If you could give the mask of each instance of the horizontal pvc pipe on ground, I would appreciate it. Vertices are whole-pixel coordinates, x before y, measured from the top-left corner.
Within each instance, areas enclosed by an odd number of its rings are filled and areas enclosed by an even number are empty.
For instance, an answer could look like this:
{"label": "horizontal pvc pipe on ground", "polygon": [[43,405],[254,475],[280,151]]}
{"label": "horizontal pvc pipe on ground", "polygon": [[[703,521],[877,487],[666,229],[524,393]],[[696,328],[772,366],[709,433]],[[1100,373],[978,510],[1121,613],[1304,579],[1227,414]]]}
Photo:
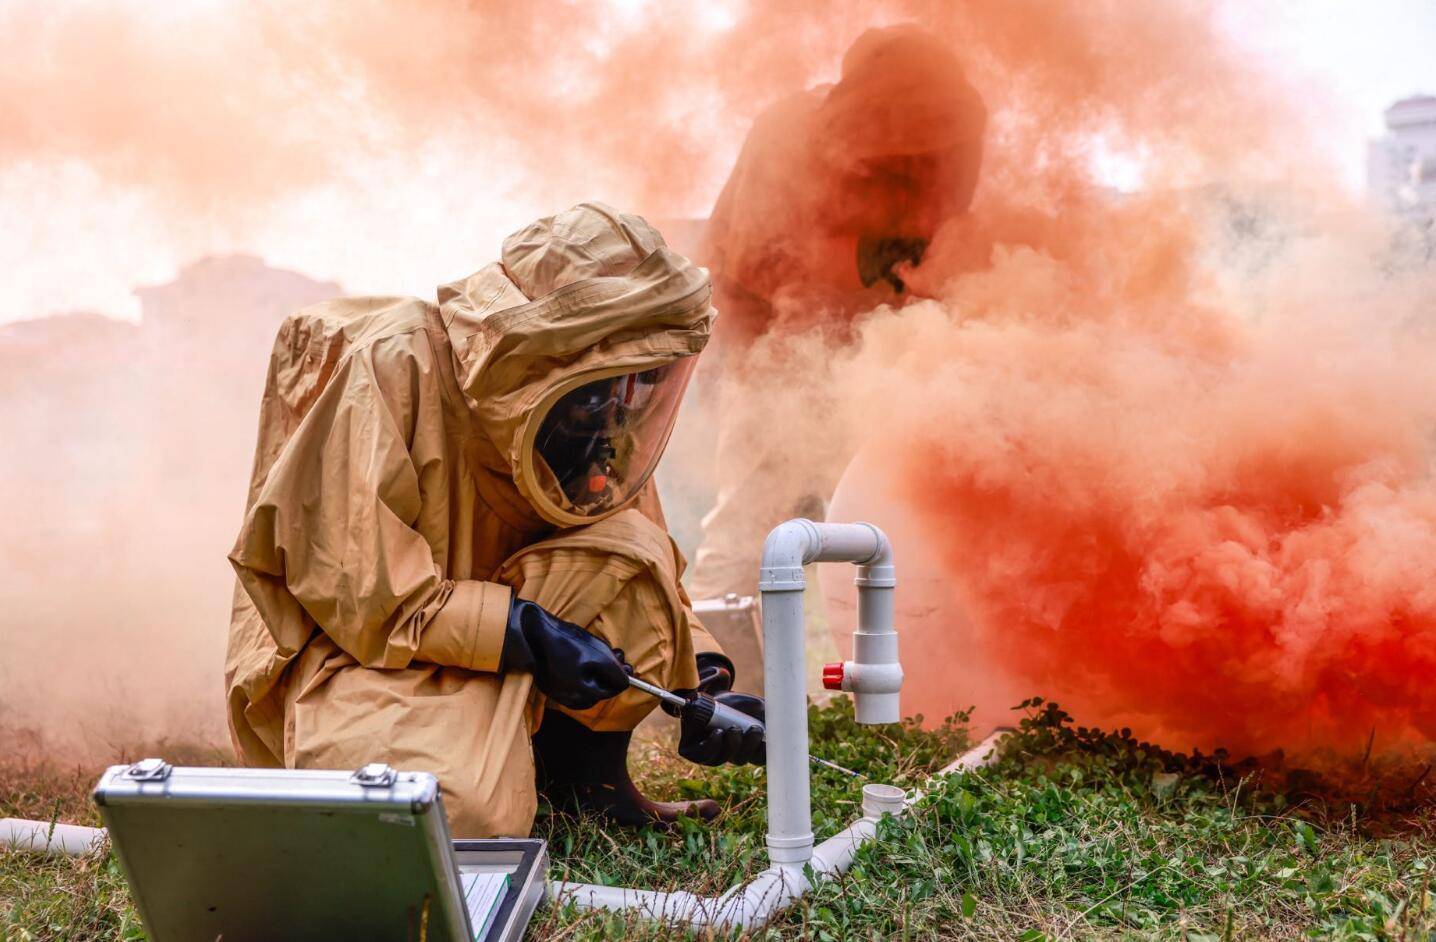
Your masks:
{"label": "horizontal pvc pipe on ground", "polygon": [[[1007,727],[999,727],[977,744],[959,756],[928,779],[929,786],[940,784],[940,780],[952,775],[975,771],[997,760],[1001,743],[1013,730]],[[908,807],[914,807],[928,800],[930,794],[930,790],[914,792],[907,800]]]}
{"label": "horizontal pvc pipe on ground", "polygon": [[[548,884],[548,896],[551,901],[573,904],[583,909],[632,910],[648,919],[689,925],[755,929],[760,927],[812,888],[801,867],[776,865],[760,873],[750,882],[736,886],[720,897],[703,897],[684,891],[650,891],[559,881]],[[876,820],[860,818],[842,831],[815,847],[809,865],[813,874],[820,879],[833,877],[849,869],[858,849],[876,835]]]}
{"label": "horizontal pvc pipe on ground", "polygon": [[85,855],[100,849],[107,837],[105,829],[13,818],[0,819],[0,847],[59,855]]}
{"label": "horizontal pvc pipe on ground", "polygon": [[958,772],[966,772],[989,764],[996,759],[998,747],[1004,739],[1015,731],[1012,727],[998,727],[980,742],[933,775],[933,779]]}

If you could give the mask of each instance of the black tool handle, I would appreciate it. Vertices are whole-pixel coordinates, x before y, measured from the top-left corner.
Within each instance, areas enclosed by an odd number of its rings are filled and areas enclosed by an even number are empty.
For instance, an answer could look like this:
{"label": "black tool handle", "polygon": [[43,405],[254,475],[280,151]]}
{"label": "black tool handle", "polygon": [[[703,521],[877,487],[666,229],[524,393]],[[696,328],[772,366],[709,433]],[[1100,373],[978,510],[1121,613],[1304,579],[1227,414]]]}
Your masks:
{"label": "black tool handle", "polygon": [[684,717],[712,729],[735,729],[742,733],[755,729],[765,733],[763,721],[719,702],[707,694],[697,694],[684,708]]}

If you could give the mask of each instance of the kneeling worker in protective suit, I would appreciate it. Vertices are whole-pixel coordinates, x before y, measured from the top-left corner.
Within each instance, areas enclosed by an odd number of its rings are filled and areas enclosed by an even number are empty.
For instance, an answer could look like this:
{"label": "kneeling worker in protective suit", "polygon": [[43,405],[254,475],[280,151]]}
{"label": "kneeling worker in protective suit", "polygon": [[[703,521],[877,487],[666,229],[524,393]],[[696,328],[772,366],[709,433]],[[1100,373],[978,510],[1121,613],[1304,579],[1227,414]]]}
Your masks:
{"label": "kneeling worker in protective suit", "polygon": [[[626,670],[669,689],[701,689],[752,715],[762,716],[762,701],[730,692],[733,667],[695,618],[679,580],[684,564],[667,533],[651,476],[667,441],[695,358],[707,342],[713,316],[707,273],[671,251],[647,222],[596,203],[534,223],[505,241],[501,261],[439,290],[437,304],[410,298],[340,299],[307,308],[284,322],[272,355],[244,524],[230,557],[238,576],[226,666],[230,729],[237,751],[251,765],[344,769],[376,761],[438,775],[456,836],[524,835],[532,826],[539,786],[559,806],[592,809],[626,825],[670,821],[680,814],[716,815],[713,801],[667,804],[646,800],[628,778],[626,755],[631,731],[656,702],[628,686]],[[679,754],[709,764],[764,761],[763,742],[683,726]]]}

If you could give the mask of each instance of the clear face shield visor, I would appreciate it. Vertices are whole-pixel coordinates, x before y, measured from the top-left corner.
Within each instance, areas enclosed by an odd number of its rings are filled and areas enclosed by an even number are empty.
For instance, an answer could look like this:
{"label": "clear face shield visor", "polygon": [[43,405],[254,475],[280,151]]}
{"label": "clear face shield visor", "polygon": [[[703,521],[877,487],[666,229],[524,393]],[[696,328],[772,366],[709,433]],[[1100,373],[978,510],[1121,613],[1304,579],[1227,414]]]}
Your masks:
{"label": "clear face shield visor", "polygon": [[634,497],[652,474],[665,448],[696,358],[688,357],[669,364],[636,372],[623,372],[585,381],[559,394],[538,419],[532,447],[534,474],[541,496],[562,519],[598,517]]}

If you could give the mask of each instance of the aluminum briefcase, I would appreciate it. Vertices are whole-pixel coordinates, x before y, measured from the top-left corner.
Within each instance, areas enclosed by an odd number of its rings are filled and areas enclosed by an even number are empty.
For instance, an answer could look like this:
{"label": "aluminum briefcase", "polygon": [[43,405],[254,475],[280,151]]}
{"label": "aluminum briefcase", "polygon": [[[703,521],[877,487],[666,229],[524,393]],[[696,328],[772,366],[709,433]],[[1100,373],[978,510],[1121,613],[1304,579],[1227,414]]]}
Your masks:
{"label": "aluminum briefcase", "polygon": [[174,767],[154,758],[108,769],[93,793],[143,920],[154,942],[368,939],[385,940],[473,940],[437,779],[428,773],[400,772],[378,763],[354,772]]}

